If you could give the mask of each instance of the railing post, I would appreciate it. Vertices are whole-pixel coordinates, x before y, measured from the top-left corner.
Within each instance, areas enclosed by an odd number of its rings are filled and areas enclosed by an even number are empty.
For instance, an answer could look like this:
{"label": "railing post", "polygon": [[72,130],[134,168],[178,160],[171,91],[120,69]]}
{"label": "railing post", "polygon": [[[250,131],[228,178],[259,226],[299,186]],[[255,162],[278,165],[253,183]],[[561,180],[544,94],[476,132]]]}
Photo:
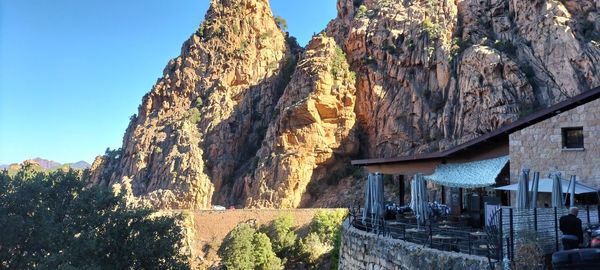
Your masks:
{"label": "railing post", "polygon": [[538,229],[538,221],[537,208],[532,209],[534,210],[534,229],[537,233]]}
{"label": "railing post", "polygon": [[472,254],[472,250],[471,235],[469,234],[467,234],[468,238],[468,243],[469,249],[468,247],[469,254]]}
{"label": "railing post", "polygon": [[506,237],[507,249],[507,253],[509,260],[513,260],[512,256],[511,258],[512,251],[511,253],[510,241],[509,237]]}
{"label": "railing post", "polygon": [[503,242],[504,244],[503,237],[504,239],[503,230],[503,210],[501,207],[499,210],[499,232],[500,238],[499,236],[500,252],[500,259],[503,259],[504,257],[504,249]]}
{"label": "railing post", "polygon": [[513,211],[513,207],[509,208],[509,214],[510,232],[510,247],[511,245],[510,251],[511,249],[510,257],[513,258],[514,258],[514,224]]}
{"label": "railing post", "polygon": [[590,210],[589,205],[586,205],[587,220],[588,226],[591,224],[590,217]]}
{"label": "railing post", "polygon": [[430,221],[429,226],[429,235],[430,243],[430,247],[433,247],[432,231],[432,226]]}
{"label": "railing post", "polygon": [[557,211],[557,207],[554,207],[554,216],[555,234],[555,246],[557,252],[559,250],[558,235],[558,224]]}

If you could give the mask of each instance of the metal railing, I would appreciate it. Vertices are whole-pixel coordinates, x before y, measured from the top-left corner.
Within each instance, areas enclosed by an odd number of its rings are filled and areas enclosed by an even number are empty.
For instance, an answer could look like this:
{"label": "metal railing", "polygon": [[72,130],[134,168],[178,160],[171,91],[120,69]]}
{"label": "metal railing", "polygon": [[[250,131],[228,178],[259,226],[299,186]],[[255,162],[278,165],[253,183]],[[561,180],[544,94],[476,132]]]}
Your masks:
{"label": "metal railing", "polygon": [[408,218],[407,219],[385,220],[382,218],[375,219],[368,217],[363,218],[362,214],[359,209],[350,209],[350,223],[357,229],[384,236],[407,241],[440,250],[457,252],[488,257],[491,254],[488,235],[484,230],[472,228],[462,221],[435,223],[429,222],[424,225],[418,225],[415,221]]}
{"label": "metal railing", "polygon": [[[509,207],[501,207],[490,215],[485,227],[479,229],[469,226],[465,220],[435,222],[429,222],[424,225],[417,225],[415,219],[399,217],[391,220],[386,220],[382,217],[375,219],[368,216],[363,217],[360,208],[350,208],[349,214],[350,222],[355,228],[380,235],[411,242],[435,249],[457,252],[488,257],[491,266],[506,257],[510,261],[520,260],[519,253],[522,246],[533,241],[538,245],[544,254],[550,254],[562,248],[561,240],[562,234],[559,229],[559,221],[561,216],[568,214],[568,210],[564,208],[551,208],[517,209]],[[597,205],[590,206],[580,206],[579,217],[582,221],[584,232],[584,244],[589,242],[587,238],[589,235],[585,233],[586,228],[600,224],[600,209]]]}

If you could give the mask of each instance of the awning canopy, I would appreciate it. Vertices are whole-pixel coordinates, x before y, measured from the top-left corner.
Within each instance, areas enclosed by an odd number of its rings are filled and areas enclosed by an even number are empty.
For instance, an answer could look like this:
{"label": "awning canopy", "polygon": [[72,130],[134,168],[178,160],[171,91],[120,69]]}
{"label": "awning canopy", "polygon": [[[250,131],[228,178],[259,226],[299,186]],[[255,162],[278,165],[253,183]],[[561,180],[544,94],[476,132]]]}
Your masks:
{"label": "awning canopy", "polygon": [[485,160],[463,163],[458,163],[442,164],[438,166],[433,174],[424,177],[426,180],[444,186],[464,188],[474,188],[485,187],[493,185],[496,183],[496,179],[509,160],[509,156],[503,156],[501,157]]}
{"label": "awning canopy", "polygon": [[[598,189],[587,185],[580,182],[580,179],[577,179],[575,190],[575,194],[590,193],[597,193]],[[553,186],[552,179],[544,178],[539,180],[538,192],[552,193],[552,188]],[[518,184],[513,184],[509,185],[496,188],[494,189],[499,190],[516,191],[518,188]],[[569,181],[565,179],[561,179],[562,193],[569,193]],[[529,185],[532,190],[532,184],[530,181]]]}

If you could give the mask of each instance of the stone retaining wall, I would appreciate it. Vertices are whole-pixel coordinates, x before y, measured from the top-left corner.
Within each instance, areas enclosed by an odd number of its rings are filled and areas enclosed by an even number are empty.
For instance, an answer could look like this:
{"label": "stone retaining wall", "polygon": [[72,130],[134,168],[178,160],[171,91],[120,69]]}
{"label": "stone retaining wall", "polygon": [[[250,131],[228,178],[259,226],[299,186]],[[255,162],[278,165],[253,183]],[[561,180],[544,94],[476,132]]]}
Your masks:
{"label": "stone retaining wall", "polygon": [[350,270],[366,269],[367,270],[410,269],[427,270],[431,269],[458,270],[480,270],[489,269],[487,258],[483,257],[453,252],[449,252],[428,248],[418,244],[376,235],[359,230],[350,225],[348,219],[343,223],[342,244],[340,250],[340,265],[339,269]]}

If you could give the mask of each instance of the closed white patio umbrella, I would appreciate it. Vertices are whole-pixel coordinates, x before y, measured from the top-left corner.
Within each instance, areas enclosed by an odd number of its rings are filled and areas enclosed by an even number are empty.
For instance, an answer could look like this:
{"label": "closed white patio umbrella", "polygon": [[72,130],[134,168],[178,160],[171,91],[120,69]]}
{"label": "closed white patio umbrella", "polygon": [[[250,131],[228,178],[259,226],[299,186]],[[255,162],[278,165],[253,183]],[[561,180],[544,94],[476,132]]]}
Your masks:
{"label": "closed white patio umbrella", "polygon": [[529,178],[529,171],[528,169],[524,169],[521,174],[518,187],[517,196],[516,207],[520,209],[525,209],[529,208]]}
{"label": "closed white patio umbrella", "polygon": [[560,178],[560,174],[559,172],[555,172],[550,175],[553,180],[552,193],[551,198],[552,203],[552,207],[555,207],[560,208],[564,206],[563,196],[562,185]]}
{"label": "closed white patio umbrella", "polygon": [[531,190],[531,200],[530,207],[533,208],[537,208],[537,202],[539,187],[539,179],[540,173],[538,172],[534,172],[533,177],[533,182]]}
{"label": "closed white patio umbrella", "polygon": [[576,180],[576,176],[572,174],[569,186],[570,202],[570,207],[574,207],[575,205],[575,194]]}
{"label": "closed white patio umbrella", "polygon": [[411,182],[411,208],[415,214],[417,221],[417,225],[424,225],[426,221],[429,216],[429,209],[428,205],[427,192],[425,182],[422,173],[416,174]]}

